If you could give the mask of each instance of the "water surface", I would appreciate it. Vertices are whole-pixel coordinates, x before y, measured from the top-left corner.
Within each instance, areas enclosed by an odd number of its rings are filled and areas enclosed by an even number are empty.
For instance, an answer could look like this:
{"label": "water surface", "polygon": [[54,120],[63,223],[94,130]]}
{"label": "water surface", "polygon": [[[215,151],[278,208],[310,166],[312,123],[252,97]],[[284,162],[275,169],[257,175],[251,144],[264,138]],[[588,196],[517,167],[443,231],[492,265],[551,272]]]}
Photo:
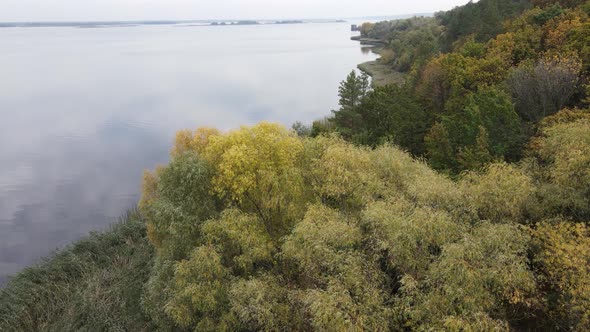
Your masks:
{"label": "water surface", "polygon": [[68,244],[94,230],[102,230],[137,203],[142,171],[166,162],[176,129],[210,126],[227,129],[264,120],[274,121],[289,125],[298,120],[306,122],[326,115],[337,106],[337,89],[339,82],[360,62],[372,60],[374,55],[362,51],[358,44],[350,40],[350,25],[344,23],[208,27],[170,25],[97,28],[54,27],[50,28],[0,28],[0,281],[58,248]]}

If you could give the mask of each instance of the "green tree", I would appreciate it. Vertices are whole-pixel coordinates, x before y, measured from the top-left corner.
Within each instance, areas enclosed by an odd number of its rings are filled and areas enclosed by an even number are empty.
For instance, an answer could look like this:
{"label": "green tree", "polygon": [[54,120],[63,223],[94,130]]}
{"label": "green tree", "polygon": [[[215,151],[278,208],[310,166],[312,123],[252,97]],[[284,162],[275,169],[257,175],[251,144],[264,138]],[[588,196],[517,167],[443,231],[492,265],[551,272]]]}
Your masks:
{"label": "green tree", "polygon": [[[531,2],[535,5],[540,7],[544,7],[557,4],[569,8],[575,7],[583,4],[587,2],[586,0],[557,0],[559,1],[551,0],[532,0]],[[549,7],[550,9],[555,7]]]}
{"label": "green tree", "polygon": [[423,141],[427,131],[431,126],[433,121],[425,106],[406,88],[391,85],[384,87],[379,87],[369,93],[363,100],[361,104],[357,109],[362,120],[356,130],[357,134],[353,137],[353,141],[369,145],[376,146],[386,141],[390,142],[417,155],[422,155],[424,151]]}
{"label": "green tree", "polygon": [[432,127],[425,138],[425,144],[427,151],[427,155],[429,163],[434,169],[441,171],[454,169],[459,166],[455,157],[455,152],[451,143],[448,131],[444,125],[439,122]]}
{"label": "green tree", "polygon": [[518,160],[523,142],[521,122],[508,95],[496,88],[482,87],[478,92],[471,94],[463,101],[464,106],[460,104],[455,108],[449,109],[441,118],[440,124],[432,128],[426,139],[428,150],[429,159],[436,169],[449,169],[456,172],[474,167],[478,168],[495,159],[504,159],[510,161]]}
{"label": "green tree", "polygon": [[353,109],[359,105],[362,99],[366,94],[369,90],[369,78],[367,74],[363,73],[359,76],[356,71],[352,71],[347,77],[345,81],[341,82],[338,92],[340,98],[339,103],[342,109]]}
{"label": "green tree", "polygon": [[359,76],[356,71],[352,71],[345,80],[341,82],[338,92],[340,98],[339,102],[340,108],[338,111],[333,111],[333,118],[330,119],[336,124],[339,131],[345,136],[350,137],[351,133],[359,123],[360,119],[359,115],[356,111],[363,98],[370,90],[369,80],[368,76],[364,73]]}
{"label": "green tree", "polygon": [[481,42],[487,41],[503,31],[503,22],[508,19],[518,15],[530,6],[528,1],[522,0],[515,1],[511,0],[482,0],[477,2],[470,2],[464,6],[461,6],[447,12],[437,13],[436,17],[446,29],[443,41],[444,50],[451,50],[454,43],[462,38],[475,34],[476,41]]}
{"label": "green tree", "polygon": [[180,326],[185,328],[192,327],[200,331],[231,331],[231,320],[229,316],[229,298],[228,293],[230,278],[230,272],[223,266],[221,256],[212,246],[202,246],[195,249],[191,254],[189,259],[180,262],[176,265],[172,285],[173,296],[163,309]]}
{"label": "green tree", "polygon": [[289,330],[298,331],[305,330],[308,326],[299,308],[290,301],[293,296],[283,278],[270,274],[265,274],[246,280],[242,279],[233,283],[230,292],[230,298],[232,311],[239,320],[243,329],[254,331],[270,331]]}
{"label": "green tree", "polygon": [[[212,170],[207,162],[194,152],[187,152],[172,159],[167,167],[161,168],[153,174],[148,172],[144,178],[143,195],[139,205],[142,213],[145,217],[147,222],[148,236],[153,244],[168,257],[175,259],[184,259],[192,249],[195,240],[199,235],[199,228],[202,222],[215,215],[216,209],[216,200],[210,196],[212,174]],[[187,196],[192,198],[187,200]]]}
{"label": "green tree", "polygon": [[489,163],[493,161],[493,157],[490,153],[489,141],[487,132],[484,126],[480,126],[478,134],[476,138],[476,143],[473,145],[459,148],[459,151],[457,156],[459,164],[465,169],[474,169],[472,170],[480,169]]}

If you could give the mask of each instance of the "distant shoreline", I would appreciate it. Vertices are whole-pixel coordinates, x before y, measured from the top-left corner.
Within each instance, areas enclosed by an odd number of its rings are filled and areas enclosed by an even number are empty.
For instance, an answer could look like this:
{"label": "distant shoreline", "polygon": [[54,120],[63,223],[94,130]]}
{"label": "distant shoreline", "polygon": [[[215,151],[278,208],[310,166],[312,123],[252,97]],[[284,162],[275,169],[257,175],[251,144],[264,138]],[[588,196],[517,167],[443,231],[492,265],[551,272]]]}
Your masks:
{"label": "distant shoreline", "polygon": [[342,20],[196,20],[192,21],[120,21],[70,22],[0,22],[0,28],[24,28],[47,27],[68,27],[89,28],[112,27],[133,27],[138,26],[161,25],[197,26],[232,26],[255,25],[277,25],[294,24],[317,23],[345,23],[348,21]]}

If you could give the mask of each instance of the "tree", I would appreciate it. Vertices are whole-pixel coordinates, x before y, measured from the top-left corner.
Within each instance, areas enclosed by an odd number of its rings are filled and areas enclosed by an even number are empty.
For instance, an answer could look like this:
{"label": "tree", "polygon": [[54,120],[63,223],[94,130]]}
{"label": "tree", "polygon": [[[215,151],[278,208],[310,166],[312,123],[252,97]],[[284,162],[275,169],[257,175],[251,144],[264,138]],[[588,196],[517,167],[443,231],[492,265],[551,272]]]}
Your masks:
{"label": "tree", "polygon": [[458,165],[455,158],[455,153],[449,137],[448,130],[440,123],[436,123],[430,130],[425,139],[425,144],[427,151],[427,155],[429,163],[434,169],[442,171],[456,169]]}
{"label": "tree", "polygon": [[186,152],[191,151],[195,153],[203,153],[205,148],[208,144],[211,137],[220,135],[222,133],[215,128],[201,127],[194,131],[188,130],[182,130],[177,132],[173,148],[171,152],[171,156],[174,157],[179,156]]}
{"label": "tree", "polygon": [[508,79],[508,86],[516,104],[516,110],[523,119],[528,121],[537,122],[547,116],[555,113],[565,106],[572,96],[578,82],[578,77],[581,67],[580,60],[575,57],[568,57],[555,55],[541,60],[533,67],[526,65],[522,65],[512,71]]}
{"label": "tree", "polygon": [[482,88],[469,99],[468,108],[472,108],[479,115],[481,123],[486,132],[491,156],[505,159],[509,161],[518,161],[520,157],[523,141],[523,135],[521,126],[521,122],[508,94],[496,88],[487,88]]}
{"label": "tree", "polygon": [[322,201],[339,209],[357,208],[370,196],[374,194],[369,185],[374,183],[376,179],[374,175],[367,167],[370,162],[370,154],[368,148],[357,148],[352,145],[341,140],[332,140],[324,147],[319,155],[311,161],[312,163],[310,172],[313,177],[312,185],[316,194],[320,197]]}
{"label": "tree", "polygon": [[241,279],[232,284],[230,291],[230,299],[232,311],[237,317],[245,330],[256,331],[274,331],[287,330],[300,331],[308,328],[306,321],[301,315],[301,310],[290,301],[292,295],[283,278],[270,274],[264,274],[247,280]]}
{"label": "tree", "polygon": [[448,102],[454,97],[462,98],[465,93],[465,89],[463,89],[463,80],[466,62],[464,57],[459,54],[444,54],[434,58],[425,65],[416,88],[417,93],[425,100],[429,101],[430,107],[435,114],[439,114],[443,113]]}
{"label": "tree", "polygon": [[386,330],[388,325],[388,311],[384,304],[384,295],[379,288],[382,276],[375,263],[356,249],[361,244],[362,236],[361,229],[345,216],[334,210],[321,206],[311,206],[302,222],[298,224],[284,244],[282,250],[285,258],[295,264],[299,283],[302,287],[302,309],[310,320],[311,326],[316,330]]}
{"label": "tree", "polygon": [[[356,107],[348,111],[341,110],[335,113],[334,123],[338,132],[345,133],[344,137],[356,143],[375,147],[384,142],[391,142],[417,155],[424,154],[423,137],[433,121],[422,102],[412,92],[408,87],[401,87],[393,85],[383,87],[379,87],[367,93]],[[349,119],[355,119],[355,125],[351,127],[342,127],[342,120],[345,116]]]}
{"label": "tree", "polygon": [[481,126],[480,125],[478,134],[476,138],[476,143],[473,145],[459,148],[459,151],[457,156],[459,164],[465,169],[470,169],[475,170],[480,169],[489,163],[493,161],[493,157],[490,153],[490,149],[488,135],[485,127]]}
{"label": "tree", "polygon": [[546,23],[550,20],[563,14],[564,12],[563,8],[561,7],[559,3],[557,3],[552,6],[547,8],[542,12],[534,17],[534,22],[540,25],[544,25]]}
{"label": "tree", "polygon": [[514,225],[494,225],[484,222],[476,226],[459,241],[444,246],[440,258],[431,265],[429,279],[434,287],[428,291],[422,302],[415,306],[414,319],[433,329],[442,329],[447,324],[461,323],[460,331],[475,323],[472,317],[482,316],[496,321],[496,330],[507,322],[517,323],[525,319],[530,319],[530,312],[534,304],[533,296],[536,289],[535,277],[528,267],[527,250],[531,237]]}
{"label": "tree", "polygon": [[200,242],[204,244],[213,246],[219,254],[224,265],[232,275],[246,278],[252,276],[261,269],[273,266],[273,257],[275,250],[271,237],[263,221],[257,216],[253,214],[246,214],[236,209],[225,209],[219,218],[210,220],[205,223],[202,228],[202,236]]}
{"label": "tree", "polygon": [[423,140],[433,121],[432,117],[428,113],[425,106],[406,88],[391,85],[384,87],[379,87],[368,93],[358,108],[361,120],[352,141],[372,146],[376,146],[386,141],[394,144],[409,151],[415,155],[422,155],[424,151]]}
{"label": "tree", "polygon": [[274,237],[281,237],[302,213],[307,199],[303,195],[303,176],[297,165],[303,149],[302,141],[292,132],[277,124],[263,122],[253,127],[243,127],[223,135],[213,136],[204,151],[203,156],[214,168],[216,172],[212,180],[212,189],[220,199],[225,200],[228,205],[235,204],[245,211],[257,214],[265,224],[270,234]]}
{"label": "tree", "polygon": [[353,71],[347,76],[346,80],[341,82],[338,93],[340,98],[339,103],[342,109],[348,110],[353,109],[359,105],[362,99],[366,94],[369,90],[369,79],[367,73],[362,73],[360,77],[356,72],[357,71]]}
{"label": "tree", "polygon": [[476,210],[480,218],[486,220],[496,223],[525,223],[525,217],[526,205],[534,196],[536,189],[533,184],[533,179],[521,170],[511,165],[503,163],[495,163],[487,166],[482,173],[471,172],[465,173],[461,181],[465,193],[470,197],[469,201]]}
{"label": "tree", "polygon": [[451,50],[454,43],[464,37],[471,35],[475,35],[476,42],[485,42],[503,32],[503,22],[507,19],[511,18],[519,14],[529,7],[529,2],[524,0],[512,1],[514,0],[482,0],[477,2],[470,2],[464,6],[458,7],[449,11],[435,14],[437,18],[446,29],[443,41],[444,50],[448,51]]}
{"label": "tree", "polygon": [[375,24],[367,22],[366,22],[361,25],[361,36],[366,37],[370,37]]}
{"label": "tree", "polygon": [[505,63],[514,66],[524,61],[536,61],[544,50],[543,39],[546,38],[543,29],[539,26],[533,23],[536,17],[541,14],[539,9],[533,9],[526,12],[521,16],[512,20],[507,23],[507,32],[498,36],[494,39],[489,41],[486,46],[488,54],[502,58]]}
{"label": "tree", "polygon": [[417,281],[425,281],[431,264],[440,254],[444,245],[454,242],[460,239],[465,230],[464,225],[453,220],[450,214],[427,207],[419,207],[404,199],[400,199],[389,202],[376,202],[369,204],[362,214],[361,225],[367,230],[368,240],[371,244],[370,249],[376,253],[386,266],[387,271],[403,276],[408,276]]}
{"label": "tree", "polygon": [[216,201],[210,196],[212,172],[209,164],[194,152],[187,152],[172,159],[167,167],[159,169],[155,174],[147,173],[144,178],[143,193],[139,206],[147,222],[148,236],[152,242],[165,256],[176,259],[185,258],[192,249],[195,240],[198,236],[199,228],[202,222],[215,215],[216,207]]}
{"label": "tree", "polygon": [[541,124],[540,136],[534,139],[530,146],[532,154],[542,166],[538,176],[544,179],[548,187],[542,192],[547,206],[563,214],[568,215],[578,220],[586,220],[590,218],[590,113],[586,110],[564,110],[545,119]]}
{"label": "tree", "polygon": [[232,331],[229,309],[229,300],[228,291],[230,279],[229,271],[222,264],[221,255],[211,246],[201,246],[193,250],[189,259],[179,262],[175,268],[172,286],[173,297],[163,309],[180,326],[186,328],[193,327],[199,331]]}
{"label": "tree", "polygon": [[442,117],[439,125],[432,128],[426,139],[428,150],[429,159],[434,167],[438,169],[449,169],[455,172],[473,168],[479,168],[494,159],[503,159],[511,161],[519,160],[523,138],[520,120],[516,113],[508,95],[496,88],[482,87],[478,92],[470,94],[455,108],[449,108]]}
{"label": "tree", "polygon": [[549,292],[545,310],[548,311],[546,326],[552,325],[559,329],[581,331],[585,330],[590,324],[590,290],[588,286],[590,282],[590,228],[585,223],[572,223],[561,219],[556,222],[546,222],[539,224],[533,232],[535,257],[534,261],[545,287],[544,291]]}
{"label": "tree", "polygon": [[360,104],[363,97],[368,93],[370,88],[368,76],[364,73],[360,76],[357,75],[356,71],[352,71],[347,77],[348,78],[340,83],[339,92],[340,101],[339,99],[340,110],[336,111],[332,111],[334,116],[330,120],[336,124],[340,132],[345,136],[350,137],[351,132],[359,123],[359,116],[356,110]]}
{"label": "tree", "polygon": [[[557,1],[553,0],[531,0],[532,4],[536,6],[542,7],[546,7],[550,5],[555,5],[556,3],[567,8],[571,8],[585,3],[587,1],[585,0],[561,0]],[[549,7],[550,9],[555,7]]]}
{"label": "tree", "polygon": [[296,132],[298,136],[303,137],[308,137],[312,135],[312,128],[311,126],[307,126],[301,122],[299,120],[292,125],[292,129]]}
{"label": "tree", "polygon": [[425,62],[440,51],[439,40],[444,28],[433,17],[413,17],[407,19],[379,22],[371,26],[370,32],[364,36],[381,40],[387,47],[380,52],[382,56],[381,61],[392,66],[393,69],[400,72],[408,72],[413,69],[421,68]]}

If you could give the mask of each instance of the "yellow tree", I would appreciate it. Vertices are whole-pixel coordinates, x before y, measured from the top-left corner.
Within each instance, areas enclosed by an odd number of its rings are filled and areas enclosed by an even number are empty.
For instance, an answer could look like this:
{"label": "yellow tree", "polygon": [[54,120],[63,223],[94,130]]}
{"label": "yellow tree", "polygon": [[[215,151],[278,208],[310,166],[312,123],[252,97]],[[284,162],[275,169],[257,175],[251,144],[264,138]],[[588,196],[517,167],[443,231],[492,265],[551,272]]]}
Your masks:
{"label": "yellow tree", "polygon": [[582,110],[563,110],[553,116],[546,118],[542,123],[541,134],[531,145],[533,153],[544,167],[543,172],[543,177],[549,180],[549,188],[543,192],[549,204],[562,214],[566,213],[579,220],[587,220],[590,216],[590,112]]}
{"label": "yellow tree", "polygon": [[268,231],[273,237],[283,235],[293,223],[297,216],[302,215],[305,204],[303,194],[303,180],[301,171],[297,166],[303,150],[302,140],[296,134],[277,124],[263,122],[253,127],[243,127],[223,135],[210,136],[203,152],[204,158],[215,168],[215,175],[212,182],[214,193],[231,204],[235,204],[246,212],[256,213],[264,222]]}
{"label": "yellow tree", "polygon": [[561,221],[554,224],[548,223],[541,223],[533,232],[537,250],[535,261],[540,270],[543,283],[548,286],[549,297],[556,297],[557,301],[548,301],[549,316],[553,323],[565,330],[585,331],[590,324],[590,229],[586,224],[565,222]]}
{"label": "yellow tree", "polygon": [[188,130],[182,130],[177,132],[175,140],[174,146],[171,152],[172,157],[178,156],[188,151],[193,151],[198,153],[202,153],[208,144],[211,137],[221,135],[220,131],[214,128],[200,127],[194,131]]}

